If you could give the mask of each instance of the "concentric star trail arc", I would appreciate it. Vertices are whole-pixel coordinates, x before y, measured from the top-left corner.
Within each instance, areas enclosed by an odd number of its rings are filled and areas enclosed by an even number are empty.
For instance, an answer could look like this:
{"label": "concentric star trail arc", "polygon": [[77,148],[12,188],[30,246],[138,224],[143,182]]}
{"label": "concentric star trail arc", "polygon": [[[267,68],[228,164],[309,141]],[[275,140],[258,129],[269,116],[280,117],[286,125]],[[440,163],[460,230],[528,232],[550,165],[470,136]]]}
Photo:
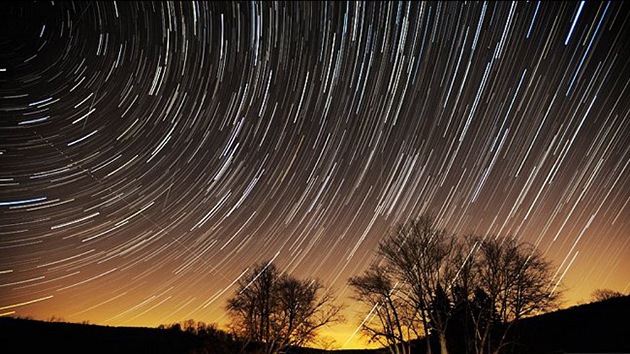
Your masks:
{"label": "concentric star trail arc", "polygon": [[[375,258],[374,248],[393,226],[426,213],[455,234],[510,235],[536,245],[559,268],[553,282],[568,286],[568,303],[583,301],[598,287],[629,292],[630,110],[630,4],[616,2],[72,2],[2,3],[0,41],[0,305],[3,314],[117,325],[155,326],[191,318],[225,324],[225,303],[242,271],[270,258],[283,270],[299,277],[314,276],[335,289],[343,302],[350,302],[346,279],[363,271]],[[357,327],[350,309],[347,323],[333,330],[342,344]]]}

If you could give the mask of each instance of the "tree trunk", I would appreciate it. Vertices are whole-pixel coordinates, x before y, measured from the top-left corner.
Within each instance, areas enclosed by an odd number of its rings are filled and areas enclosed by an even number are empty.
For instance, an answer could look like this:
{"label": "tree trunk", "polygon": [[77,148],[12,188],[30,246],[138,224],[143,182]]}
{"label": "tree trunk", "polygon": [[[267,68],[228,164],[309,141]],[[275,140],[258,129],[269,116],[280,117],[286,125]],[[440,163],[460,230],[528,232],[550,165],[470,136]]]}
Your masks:
{"label": "tree trunk", "polygon": [[425,334],[426,344],[427,349],[426,353],[428,354],[432,354],[432,350],[430,340],[431,337],[429,333],[429,327],[428,322],[424,313],[422,313],[421,317],[423,325],[423,329]]}
{"label": "tree trunk", "polygon": [[447,344],[446,337],[444,333],[439,333],[439,337],[440,351],[441,354],[448,354]]}

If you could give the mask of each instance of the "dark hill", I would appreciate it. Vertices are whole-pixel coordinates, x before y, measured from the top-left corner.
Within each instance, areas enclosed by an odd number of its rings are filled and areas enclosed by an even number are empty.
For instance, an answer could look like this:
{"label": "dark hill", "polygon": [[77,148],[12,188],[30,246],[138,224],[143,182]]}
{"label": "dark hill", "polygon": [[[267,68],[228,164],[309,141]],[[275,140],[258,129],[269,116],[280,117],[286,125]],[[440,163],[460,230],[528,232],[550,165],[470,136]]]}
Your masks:
{"label": "dark hill", "polygon": [[51,322],[10,318],[0,318],[0,353],[162,353],[189,353],[200,347],[200,342],[195,336],[184,332],[153,328],[131,327],[115,327],[69,323]]}
{"label": "dark hill", "polygon": [[[225,346],[186,332],[166,329],[131,327],[114,327],[68,323],[50,322],[0,317],[0,353],[190,353],[225,353],[236,352],[233,347]],[[599,302],[577,306],[522,320],[513,326],[518,332],[517,343],[512,349],[514,353],[534,354],[587,353],[630,353],[630,336],[628,331],[630,318],[630,295]],[[386,353],[382,350],[338,350],[335,354],[367,354]],[[297,354],[321,354],[325,351],[304,348],[288,351]],[[416,348],[425,348],[422,344]]]}
{"label": "dark hill", "polygon": [[533,354],[544,353],[630,353],[630,295],[573,307],[525,319],[515,325],[520,336],[518,339],[520,352]]}

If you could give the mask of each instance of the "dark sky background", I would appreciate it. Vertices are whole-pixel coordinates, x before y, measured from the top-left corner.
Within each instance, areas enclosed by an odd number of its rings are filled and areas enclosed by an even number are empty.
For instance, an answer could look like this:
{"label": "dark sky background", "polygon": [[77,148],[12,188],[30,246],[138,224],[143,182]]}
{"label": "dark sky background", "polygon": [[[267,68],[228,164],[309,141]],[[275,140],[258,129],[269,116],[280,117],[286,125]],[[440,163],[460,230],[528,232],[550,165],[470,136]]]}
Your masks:
{"label": "dark sky background", "polygon": [[[341,299],[350,304],[346,280],[364,270],[375,258],[375,246],[394,225],[427,212],[454,234],[511,235],[534,244],[557,268],[551,287],[561,281],[567,289],[567,305],[588,300],[593,289],[608,288],[626,293],[630,290],[630,30],[628,2],[574,2],[408,3],[274,2],[83,2],[1,3],[0,14],[0,314],[39,318],[62,317],[68,321],[131,326],[154,326],[189,319],[226,323],[225,304],[241,274],[257,262],[273,259],[280,269],[299,277],[313,276],[334,287]],[[349,309],[347,323],[331,330],[340,345],[349,343],[360,318],[357,309]]]}

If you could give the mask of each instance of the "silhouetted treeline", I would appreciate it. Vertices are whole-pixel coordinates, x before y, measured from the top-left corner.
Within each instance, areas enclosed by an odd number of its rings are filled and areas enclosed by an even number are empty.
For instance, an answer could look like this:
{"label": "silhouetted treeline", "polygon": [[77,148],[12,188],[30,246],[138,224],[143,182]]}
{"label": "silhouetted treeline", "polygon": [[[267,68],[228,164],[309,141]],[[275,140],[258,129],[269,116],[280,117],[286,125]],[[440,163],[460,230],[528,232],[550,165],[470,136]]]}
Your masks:
{"label": "silhouetted treeline", "polygon": [[49,322],[7,317],[0,317],[0,353],[148,353],[201,353],[198,349],[202,348],[202,342],[196,336],[180,331],[174,331],[152,328],[130,327],[114,327],[72,323],[56,322]]}
{"label": "silhouetted treeline", "polygon": [[242,352],[246,346],[243,342],[236,340],[232,334],[218,328],[216,324],[208,324],[202,321],[195,321],[191,319],[185,321],[168,325],[161,325],[157,328],[175,333],[181,333],[187,335],[192,338],[195,345],[189,351],[201,353],[217,354]]}

